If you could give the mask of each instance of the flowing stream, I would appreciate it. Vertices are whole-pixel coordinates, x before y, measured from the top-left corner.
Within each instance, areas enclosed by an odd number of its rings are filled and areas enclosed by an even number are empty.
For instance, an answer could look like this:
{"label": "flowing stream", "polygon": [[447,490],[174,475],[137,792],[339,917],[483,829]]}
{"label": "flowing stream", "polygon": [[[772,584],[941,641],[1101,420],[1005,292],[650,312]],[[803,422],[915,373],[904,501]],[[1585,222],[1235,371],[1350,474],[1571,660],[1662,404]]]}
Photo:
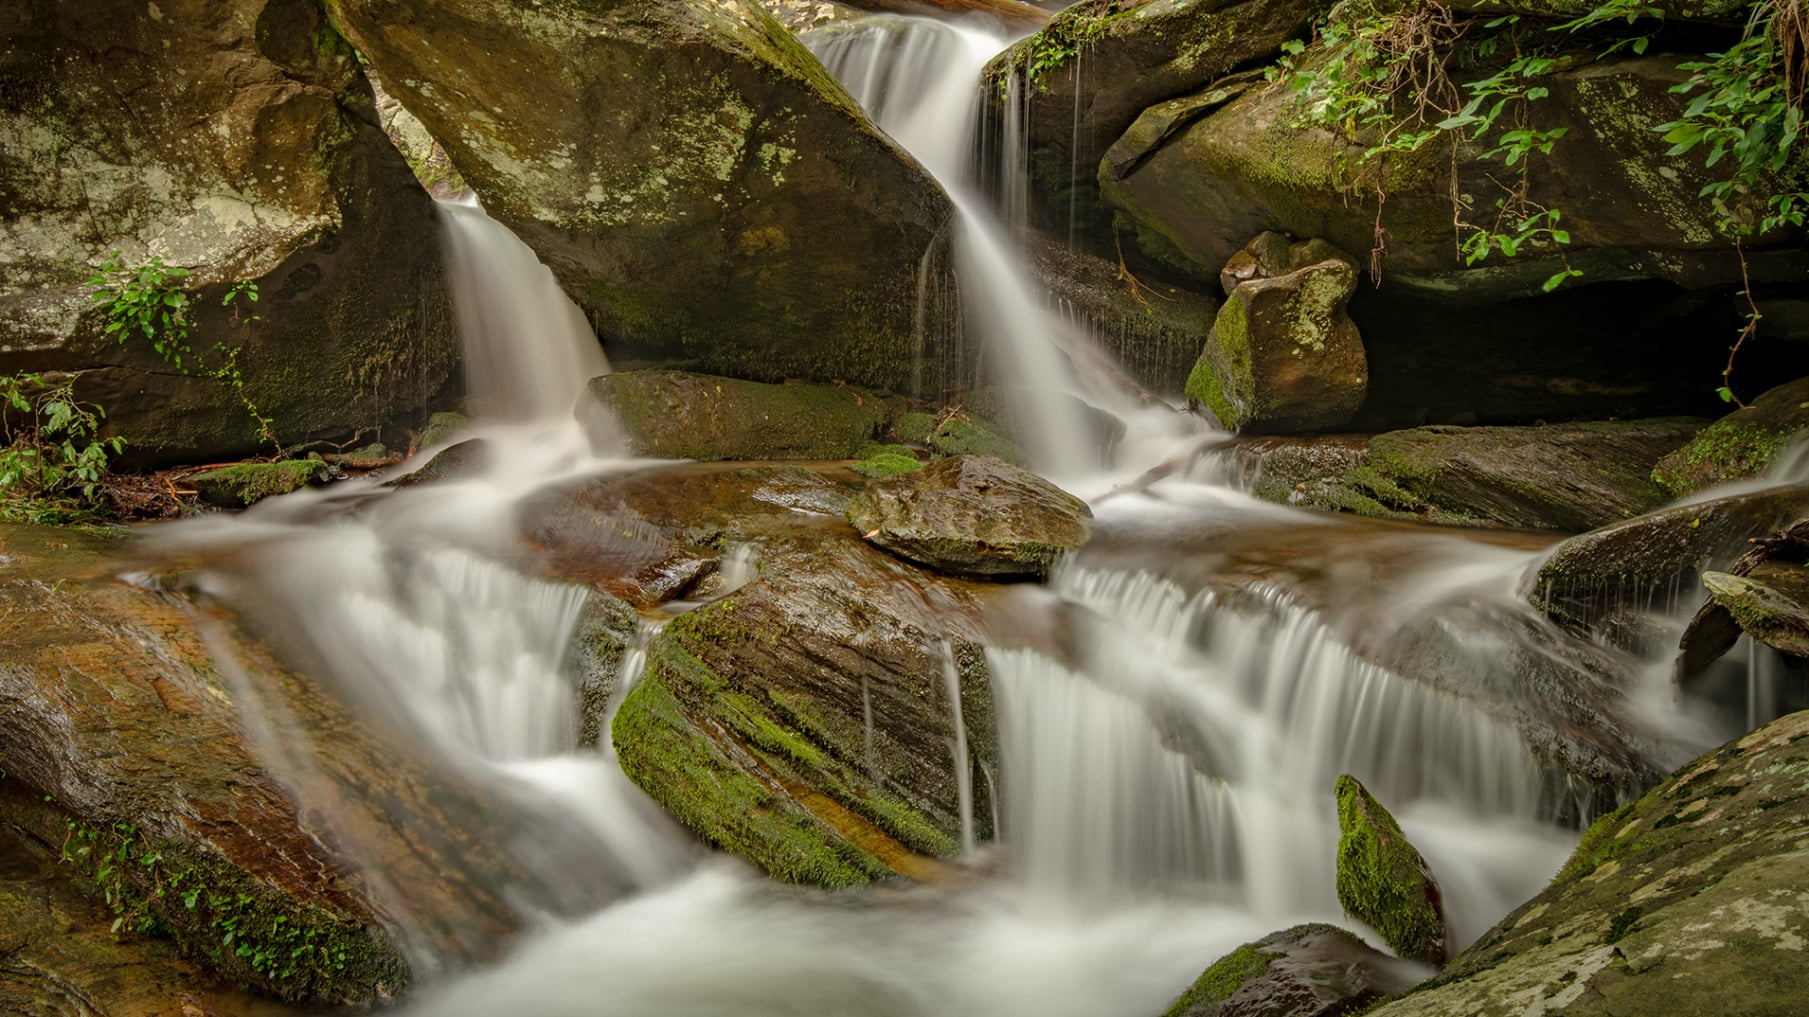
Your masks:
{"label": "flowing stream", "polygon": [[[310,649],[324,684],[410,737],[447,772],[515,799],[533,819],[505,848],[544,884],[521,913],[535,927],[498,964],[428,983],[409,1009],[443,1015],[1039,1015],[1156,1014],[1222,952],[1303,919],[1342,921],[1333,885],[1334,779],[1352,772],[1389,804],[1442,879],[1457,941],[1466,943],[1549,880],[1577,835],[1554,824],[1549,776],[1513,719],[1514,691],[1496,708],[1382,665],[1374,651],[1455,609],[1534,625],[1514,586],[1541,549],[1326,520],[1258,503],[1217,479],[1179,476],[1095,504],[1107,536],[1030,597],[1072,619],[1065,660],[1002,645],[985,654],[999,709],[998,843],[974,845],[972,814],[963,815],[968,864],[949,882],[837,895],[777,886],[734,860],[705,853],[625,778],[608,747],[577,747],[578,709],[566,669],[585,591],[524,574],[510,510],[541,485],[639,466],[581,434],[571,415],[585,379],[608,370],[582,318],[526,247],[475,207],[444,207],[450,257],[487,466],[461,480],[391,491],[356,482],[270,501],[240,516],[168,527],[168,545],[236,550],[202,578],[211,592],[258,609]],[[966,181],[975,81],[1003,40],[969,28],[877,17],[818,41],[816,50],[884,126],[945,183],[960,214],[961,287],[971,321],[1031,399],[1038,464],[1091,493],[1105,490],[1198,432],[1172,412],[1135,425],[1114,473],[1091,452],[1084,406],[1136,416],[1112,383],[1072,369],[1087,343],[1029,281],[1011,238]],[[1220,582],[1244,566],[1223,548],[1270,538],[1308,548],[1255,581]],[[1486,672],[1504,643],[1454,642],[1451,666]],[[272,766],[306,764],[273,720],[261,726]],[[754,547],[729,551],[724,586],[758,581]],[[948,765],[962,772],[971,745],[951,736]],[[633,684],[633,653],[615,693]],[[601,890],[575,872],[607,873]],[[406,924],[407,901],[388,902]]]}

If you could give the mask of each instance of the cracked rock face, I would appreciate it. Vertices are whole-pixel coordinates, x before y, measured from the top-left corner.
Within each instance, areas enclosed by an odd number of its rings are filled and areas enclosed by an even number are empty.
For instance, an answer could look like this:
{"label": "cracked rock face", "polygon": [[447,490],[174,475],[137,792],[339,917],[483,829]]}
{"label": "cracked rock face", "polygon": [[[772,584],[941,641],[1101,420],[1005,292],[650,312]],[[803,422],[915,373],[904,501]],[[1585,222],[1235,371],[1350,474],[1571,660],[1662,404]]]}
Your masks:
{"label": "cracked rock face", "polygon": [[1738,1014],[1748,1017],[1799,1015],[1809,989],[1809,833],[1809,711],[1785,717],[1691,762],[1636,803],[1600,819],[1547,890],[1503,920],[1432,982],[1375,1012],[1375,1017],[1550,1015]]}

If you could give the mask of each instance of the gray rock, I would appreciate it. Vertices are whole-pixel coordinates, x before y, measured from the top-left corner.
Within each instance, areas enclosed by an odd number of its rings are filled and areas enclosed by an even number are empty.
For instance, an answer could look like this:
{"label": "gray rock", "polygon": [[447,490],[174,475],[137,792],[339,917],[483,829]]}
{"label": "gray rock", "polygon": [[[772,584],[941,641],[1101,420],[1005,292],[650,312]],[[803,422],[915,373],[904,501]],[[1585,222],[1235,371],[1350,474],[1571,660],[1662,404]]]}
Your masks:
{"label": "gray rock", "polygon": [[776,385],[681,372],[643,371],[605,375],[592,380],[576,411],[599,448],[609,448],[619,426],[633,454],[651,457],[708,460],[841,459],[856,457],[879,433],[888,413],[884,400],[873,392],[851,387],[798,384]]}
{"label": "gray rock", "polygon": [[1243,946],[1215,962],[1167,1012],[1164,1017],[1330,1017],[1355,1011],[1371,1001],[1405,990],[1419,978],[1416,966],[1381,953],[1346,931],[1327,924],[1306,924],[1283,930]]}
{"label": "gray rock", "polygon": [[869,484],[848,502],[847,517],[867,540],[908,559],[953,574],[997,578],[1042,576],[1062,555],[1083,545],[1090,534],[1091,512],[1084,503],[1041,478],[992,457],[964,455],[941,460],[925,468]]}

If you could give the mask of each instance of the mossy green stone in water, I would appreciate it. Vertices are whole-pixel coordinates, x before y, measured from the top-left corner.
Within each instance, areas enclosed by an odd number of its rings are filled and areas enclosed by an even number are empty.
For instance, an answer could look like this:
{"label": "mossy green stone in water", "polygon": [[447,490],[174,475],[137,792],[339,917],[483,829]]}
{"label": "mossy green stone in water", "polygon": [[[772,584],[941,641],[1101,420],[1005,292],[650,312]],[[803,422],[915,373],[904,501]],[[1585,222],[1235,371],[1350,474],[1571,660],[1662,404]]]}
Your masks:
{"label": "mossy green stone in water", "polygon": [[1221,1005],[1244,984],[1263,973],[1277,955],[1258,950],[1254,944],[1244,944],[1214,963],[1200,977],[1165,1013],[1164,1017],[1180,1017],[1200,1007],[1215,1007]]}
{"label": "mossy green stone in water", "polygon": [[999,433],[999,429],[987,421],[963,416],[952,416],[940,424],[927,439],[929,446],[940,456],[953,456],[969,454],[991,456],[1020,467],[1029,466],[1029,456],[1024,449]]}
{"label": "mossy green stone in water", "polygon": [[870,456],[851,465],[850,469],[863,476],[874,478],[880,478],[921,469],[924,464],[913,455],[890,452],[886,452]]}
{"label": "mossy green stone in water", "polygon": [[1337,885],[1339,900],[1346,913],[1372,926],[1399,956],[1441,967],[1447,959],[1447,936],[1438,886],[1422,856],[1408,841],[1395,820],[1356,779],[1346,774],[1338,779],[1335,790],[1340,824],[1340,837],[1337,854]]}
{"label": "mossy green stone in water", "polygon": [[468,424],[467,418],[462,414],[454,412],[438,412],[431,416],[421,435],[420,442],[421,447],[430,447],[447,442]]}

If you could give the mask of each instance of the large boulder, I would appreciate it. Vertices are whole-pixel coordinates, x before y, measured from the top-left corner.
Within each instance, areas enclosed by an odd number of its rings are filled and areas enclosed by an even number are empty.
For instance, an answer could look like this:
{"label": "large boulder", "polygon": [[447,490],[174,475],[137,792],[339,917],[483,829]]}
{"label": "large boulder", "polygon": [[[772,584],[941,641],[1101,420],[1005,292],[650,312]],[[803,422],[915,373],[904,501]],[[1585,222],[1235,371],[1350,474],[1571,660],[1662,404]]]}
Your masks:
{"label": "large boulder", "polygon": [[1057,14],[1046,27],[992,59],[983,76],[982,90],[991,120],[1022,119],[1033,211],[1037,219],[1063,236],[1083,232],[1103,251],[1111,251],[1110,210],[1101,206],[1095,170],[1106,151],[1149,105],[1194,90],[1250,64],[1277,56],[1284,41],[1305,34],[1311,5],[1301,0],[1084,0]]}
{"label": "large boulder", "polygon": [[[991,834],[992,801],[982,769],[996,770],[990,687],[978,643],[987,611],[1003,587],[926,572],[866,544],[838,518],[856,479],[833,467],[820,474],[797,467],[725,468],[696,464],[592,481],[537,496],[521,508],[521,525],[557,575],[592,582],[608,571],[639,578],[668,571],[667,563],[708,556],[716,570],[724,547],[749,546],[758,568],[746,584],[718,592],[704,575],[684,595],[714,600],[668,623],[647,647],[646,670],[615,716],[613,738],[624,772],[707,843],[743,855],[781,880],[844,887],[893,875],[933,879],[962,847],[964,791],[976,837]],[[959,735],[971,746],[967,771],[959,769],[949,744]]]}
{"label": "large boulder", "polygon": [[1809,515],[1809,483],[1661,510],[1585,533],[1559,544],[1528,582],[1525,593],[1534,605],[1560,624],[1591,630],[1625,611],[1669,611],[1682,593],[1695,591],[1701,574],[1707,570],[1724,570],[1746,550],[1750,539],[1769,535]]}
{"label": "large boulder", "polygon": [[1329,1017],[1359,1010],[1366,1004],[1407,989],[1418,979],[1415,967],[1378,951],[1350,933],[1325,923],[1298,925],[1244,945],[1214,963],[1166,1013],[1164,1017]]}
{"label": "large boulder", "polygon": [[1706,486],[1759,476],[1771,468],[1791,442],[1809,430],[1809,377],[1769,389],[1751,404],[1716,421],[1686,445],[1660,460],[1653,470],[1653,479],[1677,496],[1688,495]]}
{"label": "large boulder", "polygon": [[[128,438],[127,456],[139,462],[210,461],[249,451],[261,442],[242,399],[256,403],[282,441],[374,428],[419,407],[445,384],[457,362],[457,338],[441,282],[434,208],[378,125],[372,94],[351,48],[333,31],[314,0],[168,0],[151,7],[122,0],[83,0],[21,7],[0,29],[0,290],[0,372],[81,371],[76,393],[108,411],[107,432]],[[186,297],[190,347],[223,368],[215,343],[237,348],[244,389],[176,370],[143,335],[107,335],[107,311],[90,293],[89,278],[116,251],[127,270],[160,262],[189,274],[168,277],[163,288]],[[260,299],[221,306],[227,289],[243,279],[257,283]]]}
{"label": "large boulder", "polygon": [[856,457],[877,435],[888,414],[885,402],[873,392],[848,387],[800,384],[776,385],[681,372],[643,371],[603,375],[591,381],[576,411],[599,449],[610,449],[616,433],[625,433],[630,451],[640,456],[710,460],[843,459]]}
{"label": "large boulder", "polygon": [[1809,713],[1795,713],[1700,757],[1639,800],[1597,821],[1547,889],[1503,919],[1434,979],[1371,1012],[1371,1017],[1504,1017],[1523,1014],[1724,1014],[1745,1017],[1792,1017],[1809,995],[1809,968],[1795,961],[1805,946],[1801,931],[1809,917],[1802,888],[1809,877],[1809,856],[1802,851],[1800,831],[1809,817],[1809,766],[1800,747],[1809,734]]}
{"label": "large boulder", "polygon": [[340,23],[397,96],[440,141],[490,213],[530,245],[589,316],[618,365],[657,363],[764,381],[804,378],[910,390],[915,357],[935,358],[947,351],[918,348],[917,337],[952,334],[919,316],[920,269],[947,248],[951,210],[947,197],[919,166],[877,130],[809,53],[752,0],[679,0],[609,7],[573,0],[523,6],[510,0],[344,0],[333,5]]}
{"label": "large boulder", "polygon": [[1090,534],[1091,513],[1085,503],[1037,476],[991,456],[959,455],[938,461],[925,468],[871,483],[848,502],[847,517],[868,541],[905,558],[951,574],[991,578],[1044,577],[1061,556],[1083,545]]}
{"label": "large boulder", "polygon": [[1291,244],[1277,233],[1262,233],[1227,263],[1220,276],[1227,298],[1185,386],[1189,404],[1208,409],[1224,428],[1236,431],[1281,433],[1329,430],[1347,422],[1363,403],[1368,381],[1367,360],[1358,330],[1345,309],[1358,284],[1357,268],[1351,256],[1319,240]]}
{"label": "large boulder", "polygon": [[1439,967],[1448,959],[1448,936],[1440,888],[1423,857],[1408,840],[1393,817],[1353,776],[1342,775],[1335,785],[1340,831],[1337,853],[1337,891],[1345,913],[1370,925],[1400,957]]}

